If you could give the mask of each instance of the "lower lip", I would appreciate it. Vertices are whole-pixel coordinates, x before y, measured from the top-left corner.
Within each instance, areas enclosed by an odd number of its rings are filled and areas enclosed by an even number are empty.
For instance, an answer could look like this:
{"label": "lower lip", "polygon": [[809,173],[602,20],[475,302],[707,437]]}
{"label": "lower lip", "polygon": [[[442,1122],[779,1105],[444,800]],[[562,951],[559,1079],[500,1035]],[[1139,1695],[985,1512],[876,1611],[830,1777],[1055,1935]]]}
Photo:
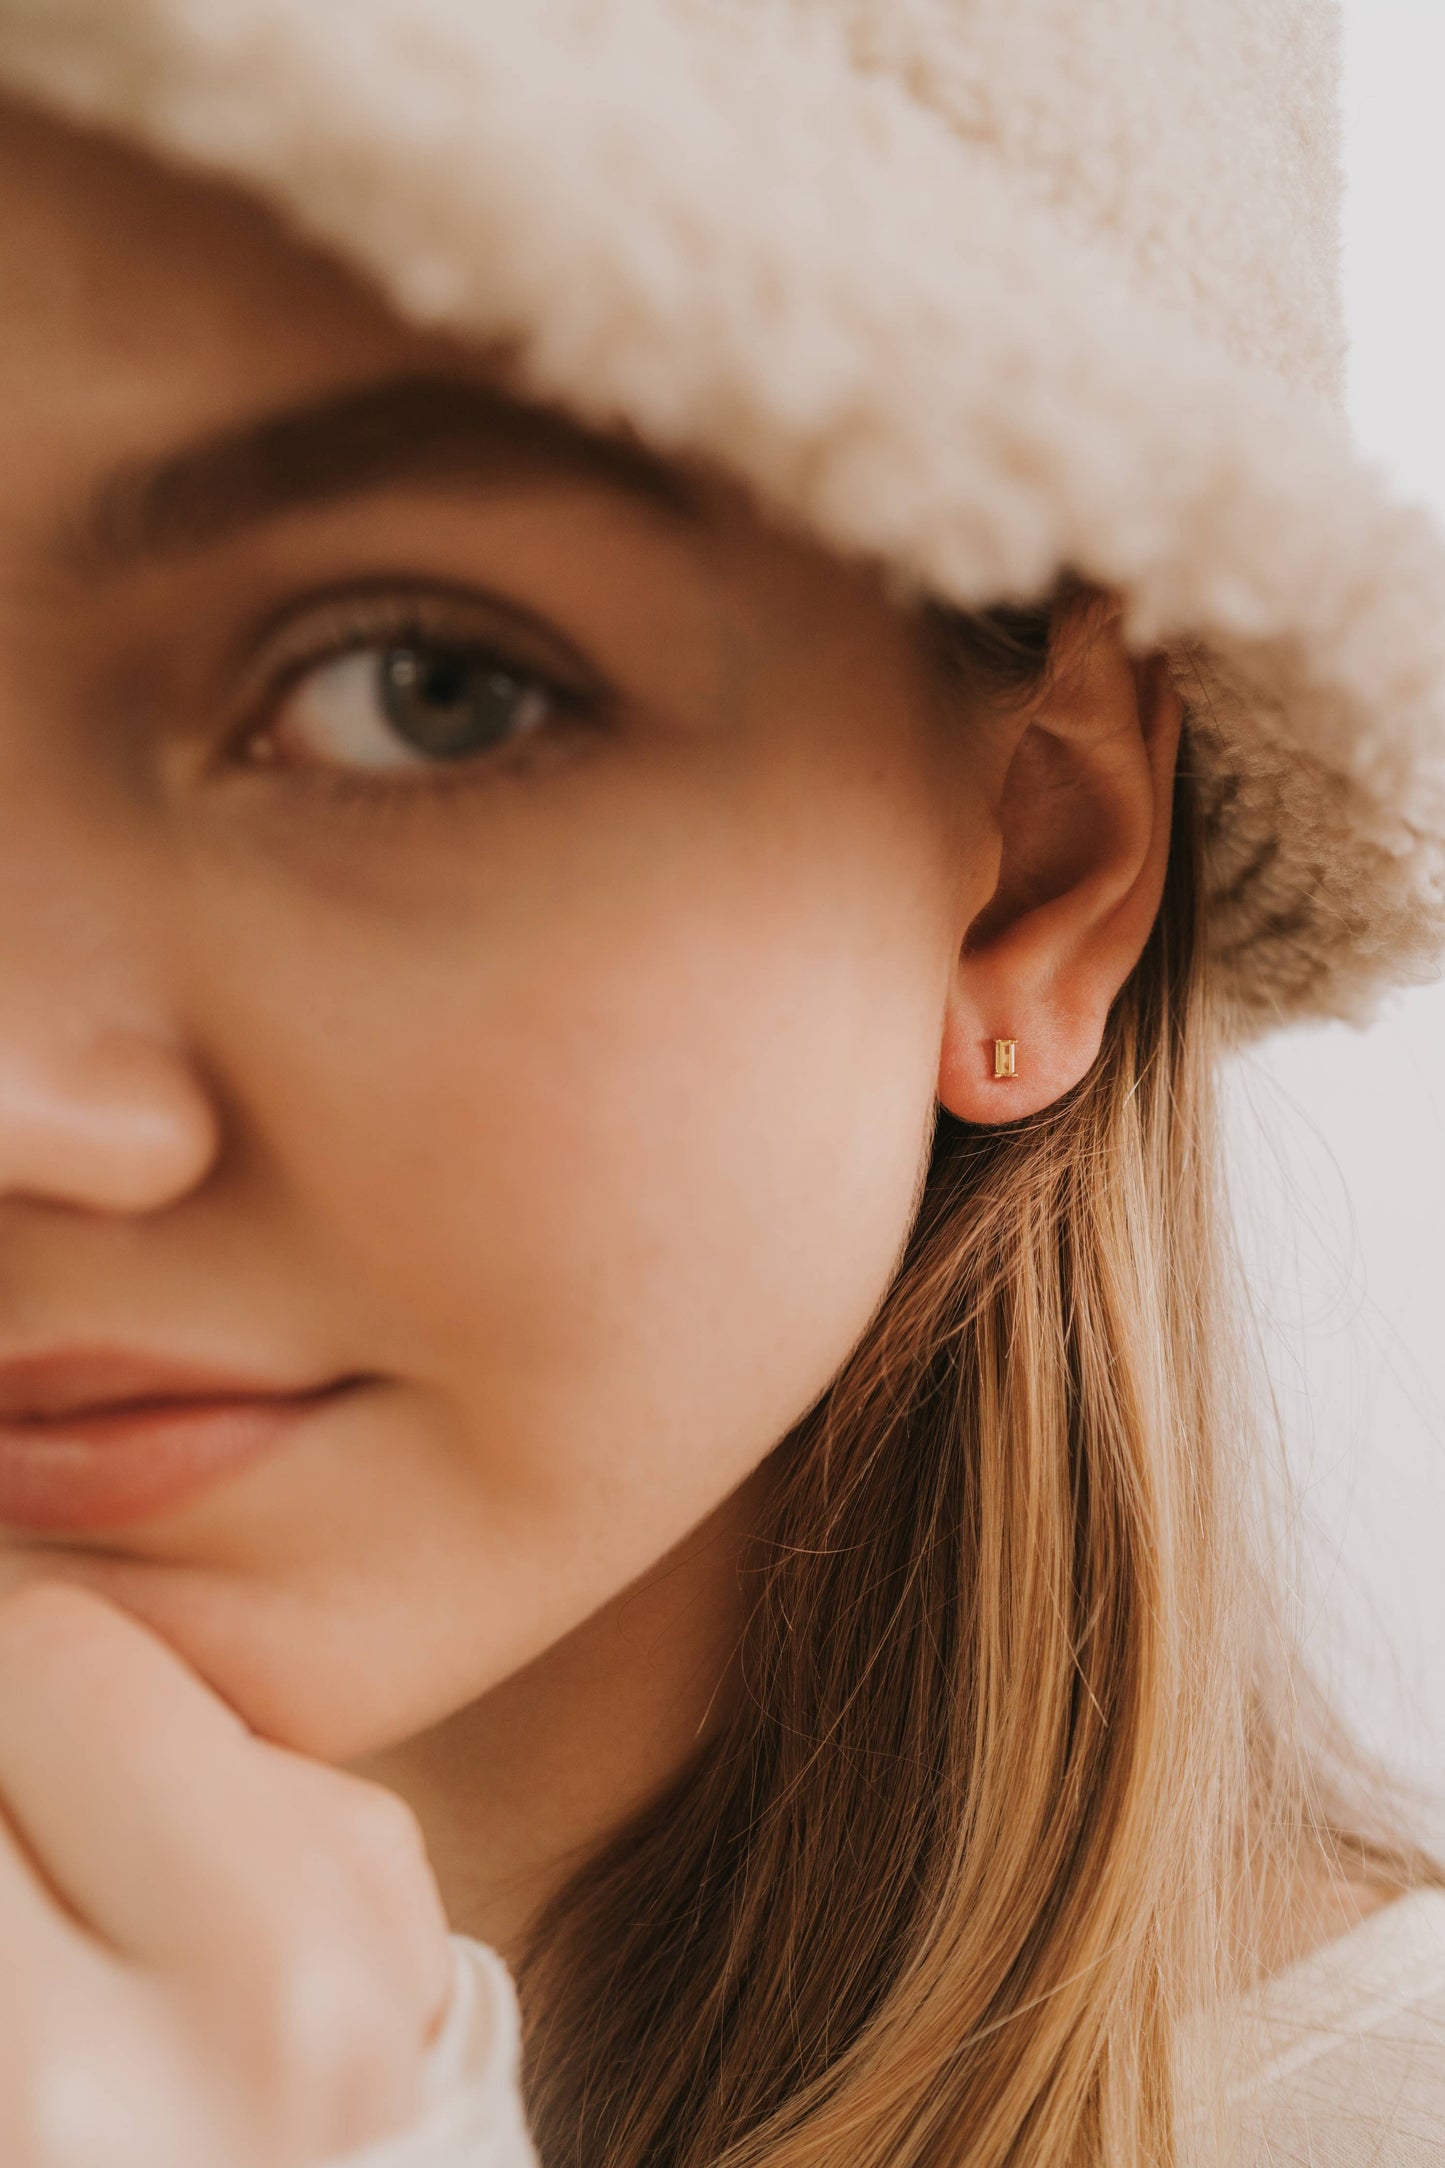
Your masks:
{"label": "lower lip", "polygon": [[334,1386],[315,1393],[274,1398],[150,1403],[65,1420],[0,1421],[0,1525],[45,1533],[112,1528],[173,1510],[288,1443],[308,1416],[337,1399],[347,1386]]}

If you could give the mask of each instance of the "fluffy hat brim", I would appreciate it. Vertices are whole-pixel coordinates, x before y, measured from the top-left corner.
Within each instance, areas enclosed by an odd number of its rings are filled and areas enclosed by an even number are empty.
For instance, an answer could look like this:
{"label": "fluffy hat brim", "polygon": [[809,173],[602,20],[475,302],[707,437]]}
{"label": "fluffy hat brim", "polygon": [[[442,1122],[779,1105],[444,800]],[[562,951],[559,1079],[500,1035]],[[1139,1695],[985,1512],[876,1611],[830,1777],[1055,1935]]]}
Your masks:
{"label": "fluffy hat brim", "polygon": [[374,280],[406,317],[507,348],[517,387],[604,427],[625,424],[666,454],[718,462],[774,509],[838,549],[880,559],[908,587],[965,606],[1038,596],[1064,568],[1122,592],[1131,639],[1168,647],[1188,702],[1207,833],[1211,935],[1232,1027],[1242,1035],[1289,1016],[1365,1014],[1381,986],[1428,974],[1445,926],[1445,551],[1425,515],[1393,504],[1325,399],[1291,389],[1266,363],[1228,352],[1150,296],[1129,258],[1032,201],[898,82],[858,72],[816,19],[759,10],[744,41],[707,30],[693,11],[640,1],[624,41],[610,12],[579,10],[564,41],[544,9],[351,0],[345,11],[262,0],[0,0],[0,78],[28,94],[243,185]]}

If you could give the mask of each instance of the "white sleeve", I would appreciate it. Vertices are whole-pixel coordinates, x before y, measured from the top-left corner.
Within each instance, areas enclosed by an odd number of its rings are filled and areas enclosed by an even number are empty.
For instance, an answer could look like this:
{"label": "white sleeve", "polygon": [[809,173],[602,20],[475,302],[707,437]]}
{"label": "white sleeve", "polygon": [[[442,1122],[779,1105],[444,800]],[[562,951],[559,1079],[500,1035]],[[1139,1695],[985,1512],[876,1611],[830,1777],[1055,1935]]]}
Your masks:
{"label": "white sleeve", "polygon": [[409,2129],[346,2155],[328,2168],[537,2168],[520,2093],[521,2024],[515,1989],[506,1966],[496,1952],[472,1938],[453,1933],[454,1981],[452,1998],[442,2029],[427,2055],[422,2114]]}

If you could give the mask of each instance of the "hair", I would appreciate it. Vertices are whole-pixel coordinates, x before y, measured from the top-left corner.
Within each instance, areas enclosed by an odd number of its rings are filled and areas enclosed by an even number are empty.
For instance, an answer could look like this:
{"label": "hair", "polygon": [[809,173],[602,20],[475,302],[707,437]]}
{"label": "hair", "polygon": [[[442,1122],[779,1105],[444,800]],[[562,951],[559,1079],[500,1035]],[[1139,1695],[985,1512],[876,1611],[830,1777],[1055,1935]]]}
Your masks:
{"label": "hair", "polygon": [[[531,2121],[544,2168],[1168,2168],[1186,2145],[1175,2077],[1183,2038],[1258,1968],[1282,1891],[1313,1868],[1348,1866],[1401,1886],[1431,1870],[1324,1775],[1335,1743],[1310,1725],[1260,1540],[1259,1464],[1217,1189],[1211,1005],[1187,724],[1164,904],[1086,1080],[1042,1116],[991,1130],[939,1116],[908,1248],[871,1327],[819,1404],[776,1451],[775,1480],[743,1566],[748,1612],[735,1705],[680,1776],[593,1857],[544,1910],[519,1969]],[[959,701],[1024,697],[1045,680],[1061,616],[1086,592],[1070,580],[1040,608],[925,615],[928,637]]]}

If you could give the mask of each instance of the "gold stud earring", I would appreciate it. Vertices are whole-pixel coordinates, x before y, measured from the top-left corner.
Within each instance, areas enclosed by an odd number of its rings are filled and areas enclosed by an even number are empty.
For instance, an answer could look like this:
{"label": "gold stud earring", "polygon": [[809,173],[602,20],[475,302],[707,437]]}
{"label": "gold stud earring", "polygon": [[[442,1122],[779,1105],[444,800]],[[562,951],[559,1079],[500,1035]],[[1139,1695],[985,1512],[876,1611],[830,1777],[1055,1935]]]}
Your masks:
{"label": "gold stud earring", "polygon": [[994,1079],[1008,1079],[1016,1076],[1016,1056],[1017,1042],[1012,1039],[994,1039]]}

